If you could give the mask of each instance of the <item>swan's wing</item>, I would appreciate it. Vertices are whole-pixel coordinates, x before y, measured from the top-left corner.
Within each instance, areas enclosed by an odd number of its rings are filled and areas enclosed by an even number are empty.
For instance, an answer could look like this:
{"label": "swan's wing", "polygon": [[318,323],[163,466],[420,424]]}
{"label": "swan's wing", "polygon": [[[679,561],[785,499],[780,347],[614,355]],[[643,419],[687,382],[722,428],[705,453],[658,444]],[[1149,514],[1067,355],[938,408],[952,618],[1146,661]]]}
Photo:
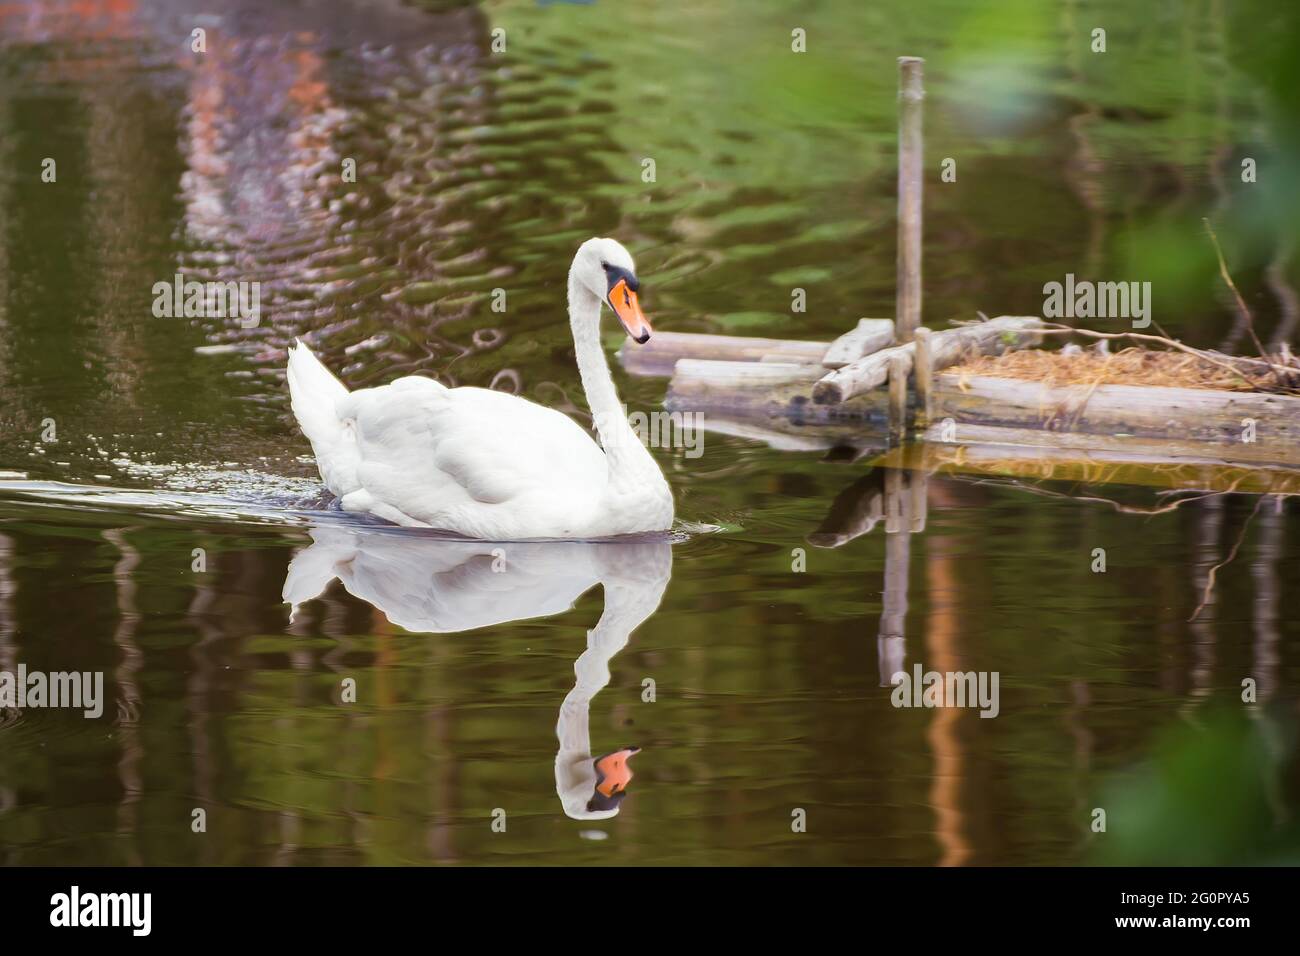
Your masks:
{"label": "swan's wing", "polygon": [[353,392],[340,408],[342,416],[353,421],[360,462],[358,473],[361,487],[372,501],[367,508],[386,518],[394,513],[431,526],[447,526],[447,516],[482,512],[485,506],[525,505],[545,509],[548,502],[559,505],[558,498],[594,500],[602,489],[608,469],[602,450],[578,424],[559,412],[503,392],[469,387],[449,389],[428,378],[408,376],[384,387]]}

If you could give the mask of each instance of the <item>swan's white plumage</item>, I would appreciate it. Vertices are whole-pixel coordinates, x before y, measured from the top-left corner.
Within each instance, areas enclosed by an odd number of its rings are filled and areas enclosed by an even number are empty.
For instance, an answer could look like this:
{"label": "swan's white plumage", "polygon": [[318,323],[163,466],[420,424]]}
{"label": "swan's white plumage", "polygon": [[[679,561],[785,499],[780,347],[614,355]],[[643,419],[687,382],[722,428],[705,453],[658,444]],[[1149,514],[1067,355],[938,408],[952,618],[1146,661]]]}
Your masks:
{"label": "swan's white plumage", "polygon": [[592,240],[581,248],[570,275],[570,311],[580,367],[605,448],[568,416],[515,395],[472,387],[448,388],[427,377],[406,377],[384,386],[349,393],[300,341],[289,355],[288,376],[293,410],[314,451],[322,478],[347,511],[367,512],[399,524],[447,529],[477,538],[496,539],[596,537],[667,529],[673,518],[671,493],[656,464],[632,433],[619,407],[599,343],[599,299],[585,286],[604,279],[582,273],[614,253],[607,240]]}
{"label": "swan's white plumage", "polygon": [[296,347],[290,349],[287,373],[292,409],[301,428],[310,441],[322,478],[330,489],[341,496],[356,489],[355,478],[356,465],[355,446],[348,427],[339,415],[339,404],[349,396],[347,390],[315,357],[301,342],[297,340]]}

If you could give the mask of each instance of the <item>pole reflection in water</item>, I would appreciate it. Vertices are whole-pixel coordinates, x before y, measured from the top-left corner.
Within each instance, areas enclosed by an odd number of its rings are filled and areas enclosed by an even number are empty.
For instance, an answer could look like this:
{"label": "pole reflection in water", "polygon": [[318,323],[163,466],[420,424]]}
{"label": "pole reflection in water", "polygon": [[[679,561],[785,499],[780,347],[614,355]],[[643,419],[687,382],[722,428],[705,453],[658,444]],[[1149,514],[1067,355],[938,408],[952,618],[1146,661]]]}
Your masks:
{"label": "pole reflection in water", "polygon": [[816,531],[808,536],[809,542],[817,547],[838,548],[868,533],[883,520],[885,533],[885,567],[881,614],[878,633],[878,662],[880,687],[893,686],[892,676],[905,668],[905,621],[908,609],[908,581],[912,534],[925,531],[928,487],[927,475],[921,470],[881,467],[873,470],[837,495],[829,514]]}

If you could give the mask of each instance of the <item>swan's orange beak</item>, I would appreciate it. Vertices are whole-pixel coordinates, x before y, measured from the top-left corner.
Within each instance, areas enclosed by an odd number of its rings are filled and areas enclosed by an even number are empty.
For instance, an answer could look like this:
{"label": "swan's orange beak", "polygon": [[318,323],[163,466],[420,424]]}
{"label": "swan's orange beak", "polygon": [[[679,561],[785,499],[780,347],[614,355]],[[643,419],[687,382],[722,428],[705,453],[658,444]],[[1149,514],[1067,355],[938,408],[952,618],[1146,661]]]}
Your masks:
{"label": "swan's orange beak", "polygon": [[628,335],[640,344],[644,344],[651,336],[652,328],[640,308],[636,291],[630,287],[627,279],[620,277],[610,288],[607,301],[618,316]]}

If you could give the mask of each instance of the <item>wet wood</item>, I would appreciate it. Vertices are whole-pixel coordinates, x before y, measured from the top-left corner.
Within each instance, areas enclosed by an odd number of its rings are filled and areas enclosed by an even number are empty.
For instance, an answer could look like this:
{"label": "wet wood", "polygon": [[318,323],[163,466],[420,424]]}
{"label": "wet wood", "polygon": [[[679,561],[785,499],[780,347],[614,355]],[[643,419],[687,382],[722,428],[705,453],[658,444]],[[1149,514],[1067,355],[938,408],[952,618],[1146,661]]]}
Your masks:
{"label": "wet wood", "polygon": [[859,400],[831,408],[820,407],[813,404],[810,397],[813,385],[826,370],[819,365],[753,361],[736,362],[689,359],[677,361],[664,406],[673,411],[692,410],[764,415],[783,414],[800,420],[817,422],[883,420],[886,412],[884,396],[863,395]]}
{"label": "wet wood", "polygon": [[838,369],[868,354],[874,353],[894,343],[894,322],[890,319],[875,319],[861,318],[856,328],[833,341],[827,350],[822,360],[822,365],[827,369]]}
{"label": "wet wood", "polygon": [[[937,370],[955,364],[971,354],[999,354],[1007,349],[1037,344],[1040,337],[1035,333],[1044,327],[1042,320],[1036,317],[1002,316],[988,321],[931,333],[930,339],[931,367]],[[878,351],[823,376],[813,389],[813,399],[819,404],[836,404],[875,389],[886,381],[890,362],[897,356],[902,356],[910,370],[915,351],[915,342],[910,342]]]}
{"label": "wet wood", "polygon": [[941,430],[945,417],[963,426],[980,425],[1019,429],[1038,433],[1035,445],[1047,442],[1063,447],[1102,447],[1113,451],[1125,448],[1136,453],[1159,447],[1159,442],[1202,443],[1217,450],[1199,452],[1233,461],[1300,465],[1300,397],[1259,393],[1121,385],[1051,387],[1035,382],[945,372],[936,378],[932,402],[932,419]]}
{"label": "wet wood", "polygon": [[900,441],[906,437],[907,425],[908,387],[909,364],[901,354],[895,354],[891,359],[888,369],[889,379],[889,426],[891,443]]}
{"label": "wet wood", "polygon": [[740,362],[759,362],[768,357],[773,361],[796,364],[820,364],[831,343],[822,342],[690,333],[656,332],[643,346],[627,340],[618,353],[621,363],[632,374],[651,376],[670,376],[679,359],[697,359]]}

